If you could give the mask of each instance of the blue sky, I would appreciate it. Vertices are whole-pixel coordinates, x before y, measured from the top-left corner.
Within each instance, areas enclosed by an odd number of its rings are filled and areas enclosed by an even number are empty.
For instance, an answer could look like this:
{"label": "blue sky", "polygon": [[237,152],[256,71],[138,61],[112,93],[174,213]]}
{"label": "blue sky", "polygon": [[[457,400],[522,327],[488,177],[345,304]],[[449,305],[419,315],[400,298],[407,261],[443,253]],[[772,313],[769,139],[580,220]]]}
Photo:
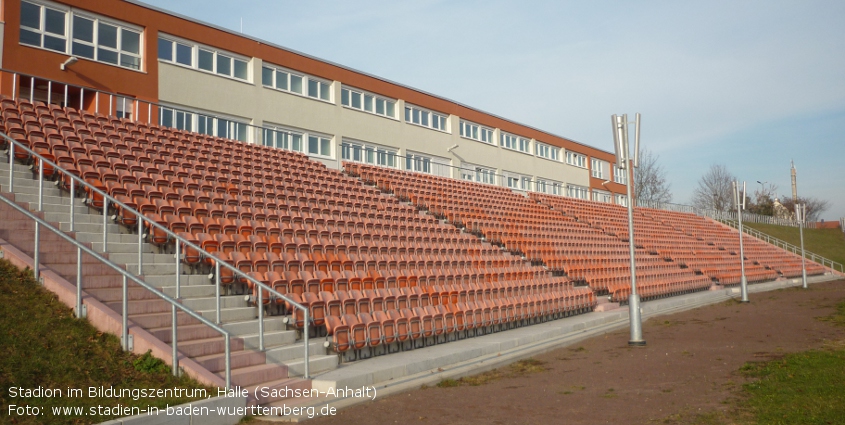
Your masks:
{"label": "blue sky", "polygon": [[609,115],[640,112],[643,116],[642,144],[658,153],[672,183],[673,202],[688,203],[699,178],[713,164],[724,164],[752,189],[758,180],[778,184],[780,194],[790,194],[790,159],[796,162],[799,195],[826,198],[832,205],[821,217],[835,221],[845,213],[845,1],[714,1],[574,2],[552,1],[299,1],[147,0],[150,4],[239,32],[242,18],[244,33],[426,91],[612,152]]}

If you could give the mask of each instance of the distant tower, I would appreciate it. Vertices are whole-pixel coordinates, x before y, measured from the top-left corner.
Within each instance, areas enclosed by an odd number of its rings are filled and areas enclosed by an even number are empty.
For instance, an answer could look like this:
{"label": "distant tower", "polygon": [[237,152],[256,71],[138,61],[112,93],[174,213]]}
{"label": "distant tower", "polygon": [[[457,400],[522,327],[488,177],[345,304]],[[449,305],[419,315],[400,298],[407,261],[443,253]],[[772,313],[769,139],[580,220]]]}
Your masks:
{"label": "distant tower", "polygon": [[796,170],[794,166],[794,161],[791,161],[792,166],[791,167],[791,175],[792,193],[792,197],[794,202],[797,202],[797,191],[796,174]]}

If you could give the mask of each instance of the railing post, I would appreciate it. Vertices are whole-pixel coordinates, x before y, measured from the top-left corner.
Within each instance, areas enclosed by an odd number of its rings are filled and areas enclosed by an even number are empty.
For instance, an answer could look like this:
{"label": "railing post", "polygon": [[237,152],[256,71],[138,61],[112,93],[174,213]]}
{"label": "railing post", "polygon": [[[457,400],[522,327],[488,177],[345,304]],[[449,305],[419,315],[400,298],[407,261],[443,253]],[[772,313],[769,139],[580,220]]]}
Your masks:
{"label": "railing post", "polygon": [[171,305],[172,315],[172,336],[171,334],[172,342],[172,374],[175,376],[179,376],[178,346],[178,342],[177,321],[177,310],[175,305]]}
{"label": "railing post", "polygon": [[175,281],[176,289],[176,297],[178,300],[181,296],[181,272],[180,243],[177,239],[175,242],[176,271]]}
{"label": "railing post", "polygon": [[9,157],[9,169],[10,167],[9,176],[9,192],[12,193],[14,192],[14,155],[15,143],[10,142]]}
{"label": "railing post", "polygon": [[103,195],[103,222],[102,220],[103,228],[103,253],[107,252],[108,238],[107,226],[108,210],[108,198]]}
{"label": "railing post", "polygon": [[76,276],[76,318],[83,318],[82,309],[82,252],[80,247],[77,247],[77,253]]}
{"label": "railing post", "polygon": [[38,211],[41,212],[43,208],[43,160],[39,160],[39,177],[38,182],[39,186],[38,191]]}
{"label": "railing post", "polygon": [[122,284],[122,337],[121,339],[122,343],[122,347],[124,351],[129,351],[128,338],[128,291],[127,280],[126,275],[123,275]]}
{"label": "railing post", "polygon": [[40,254],[39,256],[40,248],[40,226],[38,222],[35,222],[34,233],[34,245],[33,268],[33,274],[36,281],[40,283]]}
{"label": "railing post", "polygon": [[75,216],[74,212],[75,190],[75,180],[71,177],[70,190],[70,216],[69,220],[70,224],[70,230],[72,233],[75,229]]}
{"label": "railing post", "polygon": [[143,257],[143,222],[142,218],[140,214],[136,215],[136,219],[138,223],[138,276],[142,275]]}
{"label": "railing post", "polygon": [[221,325],[221,313],[220,274],[220,266],[218,261],[215,261],[215,282],[216,314],[216,324]]}
{"label": "railing post", "polygon": [[225,340],[225,383],[227,391],[231,389],[231,355],[230,338],[227,332],[224,336]]}
{"label": "railing post", "polygon": [[260,351],[264,351],[265,347],[264,334],[264,322],[263,299],[263,289],[261,285],[257,285],[258,290],[257,303],[258,312],[259,338],[259,347]]}
{"label": "railing post", "polygon": [[309,365],[310,361],[309,348],[310,317],[308,309],[303,307],[304,313],[304,321],[305,319],[303,338],[305,346],[304,349],[304,378],[309,380],[310,376],[310,369]]}

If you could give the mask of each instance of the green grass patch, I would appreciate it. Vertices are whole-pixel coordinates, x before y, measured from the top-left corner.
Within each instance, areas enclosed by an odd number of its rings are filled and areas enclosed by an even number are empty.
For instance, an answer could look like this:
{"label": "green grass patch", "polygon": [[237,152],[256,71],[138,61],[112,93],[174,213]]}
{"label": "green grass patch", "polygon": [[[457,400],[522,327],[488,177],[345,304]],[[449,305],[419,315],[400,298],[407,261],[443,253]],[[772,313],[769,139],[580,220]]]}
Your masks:
{"label": "green grass patch", "polygon": [[[787,355],[780,359],[764,362],[747,362],[741,369],[741,373],[755,380],[742,386],[747,397],[742,407],[755,418],[757,423],[776,424],[825,424],[842,423],[845,416],[845,345],[841,343],[829,344],[823,349]],[[837,304],[837,311],[823,320],[845,327],[845,302]]]}
{"label": "green grass patch", "polygon": [[[147,354],[140,356],[122,351],[118,337],[98,331],[85,320],[75,319],[72,310],[59,301],[55,295],[36,284],[29,270],[21,271],[6,260],[0,260],[0,401],[2,422],[21,424],[80,424],[97,423],[125,415],[121,414],[99,415],[105,411],[97,407],[112,409],[117,405],[142,409],[154,406],[159,408],[181,404],[198,398],[174,397],[167,398],[113,397],[89,397],[89,387],[102,387],[118,389],[203,389],[211,396],[216,396],[216,391],[186,377],[173,377],[168,366],[159,359]],[[33,390],[37,388],[62,390],[61,397],[20,397],[24,393],[11,387]],[[12,405],[41,409],[41,416],[10,416],[8,409]],[[53,408],[82,407],[82,412],[53,415]],[[70,398],[69,389],[82,389],[82,396]]]}
{"label": "green grass patch", "polygon": [[741,370],[747,376],[760,379],[744,385],[744,390],[749,397],[744,404],[750,411],[758,423],[775,424],[811,424],[840,423],[845,417],[845,350],[815,350],[806,352],[788,355],[782,359],[763,363],[748,363]]}
{"label": "green grass patch", "polygon": [[[804,229],[804,235],[805,249],[816,254],[824,257],[841,264],[845,264],[845,234],[839,229]],[[752,223],[742,223],[746,226],[750,227],[794,245],[800,247],[800,240],[799,229],[795,227],[782,226],[766,224]]]}

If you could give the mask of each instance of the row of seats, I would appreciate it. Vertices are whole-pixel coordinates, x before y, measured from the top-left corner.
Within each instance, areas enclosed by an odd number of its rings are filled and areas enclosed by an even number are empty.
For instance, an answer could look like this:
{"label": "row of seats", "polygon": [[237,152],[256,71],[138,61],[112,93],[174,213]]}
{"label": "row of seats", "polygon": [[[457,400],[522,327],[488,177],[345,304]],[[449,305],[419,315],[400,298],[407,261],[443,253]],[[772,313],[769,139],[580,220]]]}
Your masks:
{"label": "row of seats", "polygon": [[[345,299],[357,299],[355,316],[402,308],[407,297],[407,310],[454,307],[458,303],[487,303],[521,309],[521,302],[555,305],[551,311],[568,314],[589,310],[598,303],[589,287],[576,288],[567,278],[553,277],[549,272],[455,227],[441,223],[436,216],[424,213],[355,179],[310,160],[302,154],[243,143],[49,105],[1,99],[3,126],[20,141],[157,223],[313,310],[314,325],[325,325],[324,317],[342,317],[319,313],[321,302],[328,308]],[[183,260],[195,274],[214,270],[215,262],[182,245]],[[147,240],[167,251],[173,251],[173,240],[160,230],[149,226],[145,230]],[[108,211],[118,223],[137,229],[137,216],[111,203]],[[245,286],[257,303],[257,290],[221,267],[220,281],[227,288]],[[277,306],[282,314],[294,314],[293,308],[265,295],[263,303]],[[103,198],[89,191],[86,195],[89,207],[103,209]],[[435,294],[458,294],[445,302]],[[60,179],[60,188],[69,189],[69,179]]]}

